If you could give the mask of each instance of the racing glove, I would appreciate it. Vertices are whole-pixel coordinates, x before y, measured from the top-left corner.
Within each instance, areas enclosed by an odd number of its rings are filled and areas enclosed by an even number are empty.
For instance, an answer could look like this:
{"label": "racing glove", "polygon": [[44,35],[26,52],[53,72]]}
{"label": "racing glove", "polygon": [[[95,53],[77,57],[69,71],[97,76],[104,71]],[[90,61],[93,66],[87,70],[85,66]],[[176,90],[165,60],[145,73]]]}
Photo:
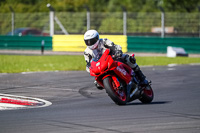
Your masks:
{"label": "racing glove", "polygon": [[122,51],[121,50],[117,50],[116,52],[115,50],[114,58],[118,58],[122,56]]}

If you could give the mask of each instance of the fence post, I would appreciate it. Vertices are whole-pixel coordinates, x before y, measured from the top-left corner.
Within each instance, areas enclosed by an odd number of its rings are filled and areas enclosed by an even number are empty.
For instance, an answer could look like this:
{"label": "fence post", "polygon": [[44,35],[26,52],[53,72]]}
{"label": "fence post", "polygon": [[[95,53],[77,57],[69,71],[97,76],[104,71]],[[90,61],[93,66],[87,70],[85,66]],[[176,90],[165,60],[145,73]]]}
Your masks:
{"label": "fence post", "polygon": [[10,6],[9,6],[11,13],[12,11],[11,18],[12,22],[11,20],[12,30],[12,37],[14,34],[14,25],[15,21],[14,23],[15,19],[15,13],[12,7]]}
{"label": "fence post", "polygon": [[84,9],[85,7],[87,11],[87,30],[91,29],[90,28],[90,10],[88,6],[86,5],[84,5]]}
{"label": "fence post", "polygon": [[199,24],[199,39],[200,37],[200,6],[198,6],[199,16],[198,14],[199,18],[199,22],[198,20]]}
{"label": "fence post", "polygon": [[87,11],[87,30],[91,29],[90,28],[90,13],[91,12]]}
{"label": "fence post", "polygon": [[159,8],[161,12],[161,37],[164,38],[165,36],[165,16],[164,9],[161,7],[159,7]]}
{"label": "fence post", "polygon": [[121,7],[123,11],[123,35],[127,35],[127,12],[125,7],[123,6],[121,6]]}
{"label": "fence post", "polygon": [[50,13],[50,17],[49,15],[50,19],[49,17],[50,23],[50,36],[53,36],[54,34],[54,14],[55,10],[54,9],[51,5],[52,4],[47,4],[48,9],[49,7]]}

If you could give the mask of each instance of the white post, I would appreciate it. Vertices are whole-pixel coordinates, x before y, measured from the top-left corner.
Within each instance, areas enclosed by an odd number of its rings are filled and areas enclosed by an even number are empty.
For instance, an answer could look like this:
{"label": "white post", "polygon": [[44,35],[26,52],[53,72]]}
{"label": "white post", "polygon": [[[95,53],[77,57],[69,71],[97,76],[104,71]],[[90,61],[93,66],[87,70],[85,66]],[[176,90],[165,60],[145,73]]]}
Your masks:
{"label": "white post", "polygon": [[88,9],[87,14],[87,30],[91,29],[90,28],[90,13]]}
{"label": "white post", "polygon": [[198,20],[199,24],[199,39],[200,37],[200,6],[198,6],[199,16],[199,22]]}
{"label": "white post", "polygon": [[165,34],[165,16],[164,9],[160,6],[159,8],[161,12],[161,37],[164,38]]}
{"label": "white post", "polygon": [[16,13],[12,12],[12,37],[14,34],[14,20],[15,14]]}
{"label": "white post", "polygon": [[123,35],[127,35],[127,12],[125,10],[123,13]]}
{"label": "white post", "polygon": [[86,5],[84,5],[84,7],[87,11],[87,15],[86,13],[87,17],[86,15],[87,19],[87,30],[91,29],[90,28],[90,10],[88,6]]}
{"label": "white post", "polygon": [[127,35],[127,11],[125,7],[123,6],[121,6],[121,7],[123,11],[123,35]]}
{"label": "white post", "polygon": [[12,13],[11,14],[11,18],[12,32],[12,37],[14,34],[14,25],[15,13],[12,7],[10,5],[9,7],[9,8]]}
{"label": "white post", "polygon": [[54,11],[55,11],[53,7],[52,7],[50,3],[48,3],[47,6],[49,8],[50,12],[49,17],[50,31],[50,36],[53,36],[54,34]]}
{"label": "white post", "polygon": [[54,34],[54,11],[50,11],[50,36],[53,36]]}
{"label": "white post", "polygon": [[161,30],[162,28],[161,33],[161,37],[164,38],[165,34],[165,16],[163,11],[161,14]]}
{"label": "white post", "polygon": [[200,10],[199,12],[199,39],[200,37]]}
{"label": "white post", "polygon": [[199,39],[200,37],[200,12],[199,14]]}

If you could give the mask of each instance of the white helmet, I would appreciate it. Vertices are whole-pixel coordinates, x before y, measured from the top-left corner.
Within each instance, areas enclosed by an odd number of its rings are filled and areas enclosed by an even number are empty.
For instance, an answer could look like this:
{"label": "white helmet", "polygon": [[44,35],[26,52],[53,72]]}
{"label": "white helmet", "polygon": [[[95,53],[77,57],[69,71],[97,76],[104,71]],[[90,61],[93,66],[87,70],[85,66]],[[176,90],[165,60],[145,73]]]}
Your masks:
{"label": "white helmet", "polygon": [[95,30],[88,30],[84,35],[84,40],[86,44],[88,47],[89,48],[93,50],[97,48],[99,40],[99,33]]}

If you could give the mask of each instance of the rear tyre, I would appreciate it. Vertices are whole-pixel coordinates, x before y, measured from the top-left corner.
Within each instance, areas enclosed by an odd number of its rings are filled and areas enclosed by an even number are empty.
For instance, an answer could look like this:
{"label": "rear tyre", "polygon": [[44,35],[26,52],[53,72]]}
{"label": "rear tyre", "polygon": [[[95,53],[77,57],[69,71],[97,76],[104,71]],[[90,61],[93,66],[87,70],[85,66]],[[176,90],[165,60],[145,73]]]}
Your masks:
{"label": "rear tyre", "polygon": [[117,88],[114,82],[111,77],[107,77],[103,80],[104,88],[105,88],[108,95],[117,105],[125,105],[127,101],[127,97],[125,91],[123,90],[119,90],[121,89]]}
{"label": "rear tyre", "polygon": [[151,103],[154,97],[154,95],[153,90],[149,84],[147,87],[145,87],[141,93],[141,98],[139,99],[141,102],[146,104]]}

